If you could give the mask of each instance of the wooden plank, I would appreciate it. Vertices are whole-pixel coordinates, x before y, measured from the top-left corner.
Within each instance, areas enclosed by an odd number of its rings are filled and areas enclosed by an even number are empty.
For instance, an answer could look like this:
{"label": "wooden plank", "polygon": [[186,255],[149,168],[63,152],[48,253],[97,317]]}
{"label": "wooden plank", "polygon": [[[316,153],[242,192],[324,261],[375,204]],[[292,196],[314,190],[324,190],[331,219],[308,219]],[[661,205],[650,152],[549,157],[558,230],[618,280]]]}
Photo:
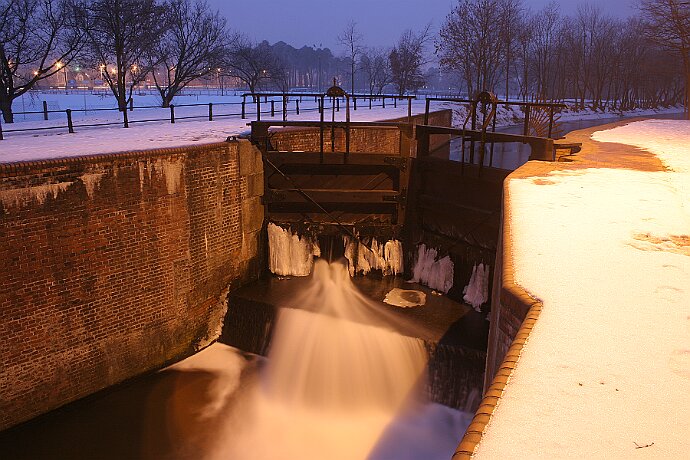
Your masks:
{"label": "wooden plank", "polygon": [[302,192],[318,203],[324,202],[335,203],[339,202],[352,203],[394,203],[398,200],[399,192],[394,190],[357,190],[335,189],[302,189],[301,192],[296,189],[270,189],[264,200],[268,203],[273,203],[277,202],[284,203],[294,202],[299,203],[310,201],[303,196]]}
{"label": "wooden plank", "polygon": [[278,166],[284,174],[291,176],[308,175],[332,175],[336,176],[349,175],[377,175],[382,173],[392,177],[397,177],[400,170],[394,166],[386,164],[334,164],[328,163],[324,164],[298,163],[284,163]]}

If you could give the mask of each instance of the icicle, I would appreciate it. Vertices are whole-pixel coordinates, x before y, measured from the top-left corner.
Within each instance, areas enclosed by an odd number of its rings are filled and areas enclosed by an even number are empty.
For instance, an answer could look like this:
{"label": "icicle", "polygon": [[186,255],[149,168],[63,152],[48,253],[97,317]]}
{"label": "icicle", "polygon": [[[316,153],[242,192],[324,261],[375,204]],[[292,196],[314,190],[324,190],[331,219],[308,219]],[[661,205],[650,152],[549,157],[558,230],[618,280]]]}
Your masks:
{"label": "icicle", "polygon": [[307,237],[300,238],[297,234],[292,234],[290,230],[284,229],[277,225],[269,222],[268,227],[269,251],[269,268],[272,273],[283,276],[307,276],[311,273],[311,269],[313,264],[313,258],[315,254],[320,254],[320,249]]}
{"label": "icicle", "polygon": [[468,285],[465,287],[464,292],[463,300],[472,305],[475,310],[479,312],[481,305],[488,301],[488,288],[489,266],[485,266],[482,262],[479,266],[475,265]]}
{"label": "icicle", "polygon": [[427,249],[423,243],[419,245],[417,260],[413,272],[412,282],[416,282],[424,284],[433,289],[446,293],[452,288],[454,273],[454,265],[449,255],[437,261],[437,251],[432,248]]}

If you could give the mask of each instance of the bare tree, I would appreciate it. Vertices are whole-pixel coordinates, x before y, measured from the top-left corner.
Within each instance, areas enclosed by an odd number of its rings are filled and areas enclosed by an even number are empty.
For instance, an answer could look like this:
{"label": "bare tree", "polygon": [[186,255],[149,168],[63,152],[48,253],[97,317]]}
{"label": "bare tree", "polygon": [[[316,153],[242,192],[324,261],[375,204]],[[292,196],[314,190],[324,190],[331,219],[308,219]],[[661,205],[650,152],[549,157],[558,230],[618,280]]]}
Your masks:
{"label": "bare tree", "polygon": [[246,84],[251,93],[255,93],[261,82],[270,80],[273,74],[277,72],[280,68],[280,64],[279,60],[272,51],[270,45],[265,41],[255,45],[248,39],[242,36],[238,36],[233,39],[233,44],[226,56],[224,68],[230,72],[241,81]]}
{"label": "bare tree", "polygon": [[88,50],[92,61],[104,70],[103,77],[116,99],[120,110],[124,110],[131,99],[134,87],[144,81],[153,64],[146,59],[157,45],[167,25],[165,21],[165,9],[154,0],[94,0],[85,5],[87,19]]}
{"label": "bare tree", "polygon": [[355,73],[359,56],[362,52],[362,48],[360,44],[363,38],[363,37],[357,30],[356,22],[350,21],[344,30],[337,38],[339,43],[347,48],[349,62],[350,66],[351,94],[354,94],[355,88]]}
{"label": "bare tree", "polygon": [[381,94],[387,84],[391,82],[391,78],[390,63],[388,57],[391,51],[381,48],[369,48],[363,49],[360,61],[360,68],[366,76],[368,89],[370,95]]}
{"label": "bare tree", "polygon": [[503,48],[505,42],[503,33],[505,24],[501,15],[501,6],[505,0],[460,0],[457,5],[447,17],[445,22],[440,31],[440,39],[437,43],[437,50],[442,66],[449,71],[458,73],[465,81],[469,95],[482,90],[495,91],[500,75],[504,53]]}
{"label": "bare tree", "polygon": [[5,122],[10,123],[14,121],[12,107],[13,101],[32,89],[39,81],[55,74],[70,63],[78,54],[82,47],[84,35],[82,30],[75,26],[77,11],[69,1],[51,0],[0,0],[0,108]]}
{"label": "bare tree", "polygon": [[395,86],[398,94],[403,95],[409,91],[415,91],[424,84],[424,76],[422,72],[422,68],[428,61],[425,55],[425,48],[430,39],[430,25],[427,25],[421,32],[417,33],[411,30],[405,31],[391,51],[389,55],[392,82]]}
{"label": "bare tree", "polygon": [[517,44],[517,36],[520,23],[520,18],[523,11],[523,0],[506,0],[500,5],[502,22],[501,27],[501,38],[503,42],[502,49],[504,54],[503,58],[504,62],[505,92],[505,99],[509,100],[510,85],[511,67]]}
{"label": "bare tree", "polygon": [[685,76],[685,108],[686,118],[690,120],[690,2],[677,0],[642,0],[640,8],[644,14],[645,30],[648,37],[660,46],[672,50],[681,57]]}
{"label": "bare tree", "polygon": [[[226,21],[217,12],[211,11],[205,0],[170,0],[165,9],[167,27],[160,41],[148,56],[148,67],[152,69],[153,81],[161,97],[163,107],[168,107],[176,94],[192,81],[213,73],[218,73],[229,39],[226,30]],[[159,69],[163,71],[164,75],[157,73]]]}

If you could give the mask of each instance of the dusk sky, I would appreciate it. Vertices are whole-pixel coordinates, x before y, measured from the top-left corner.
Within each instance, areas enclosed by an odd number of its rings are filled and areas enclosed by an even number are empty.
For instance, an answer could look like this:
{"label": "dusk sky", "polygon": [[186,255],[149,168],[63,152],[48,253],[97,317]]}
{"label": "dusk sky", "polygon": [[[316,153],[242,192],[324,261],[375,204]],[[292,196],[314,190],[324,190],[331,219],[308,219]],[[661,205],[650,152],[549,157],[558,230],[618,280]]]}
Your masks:
{"label": "dusk sky", "polygon": [[[437,30],[458,0],[261,0],[245,1],[207,0],[210,5],[225,14],[231,27],[257,40],[267,40],[271,43],[282,40],[298,48],[305,45],[330,47],[335,54],[340,54],[342,50],[337,43],[336,37],[351,19],[356,22],[366,44],[370,46],[391,46],[403,30],[410,28],[418,30],[431,23],[433,31]],[[619,17],[626,17],[634,13],[637,0],[589,0],[608,14]],[[556,0],[565,15],[574,13],[579,2],[575,0]],[[525,4],[533,10],[539,10],[551,0],[524,0]]]}

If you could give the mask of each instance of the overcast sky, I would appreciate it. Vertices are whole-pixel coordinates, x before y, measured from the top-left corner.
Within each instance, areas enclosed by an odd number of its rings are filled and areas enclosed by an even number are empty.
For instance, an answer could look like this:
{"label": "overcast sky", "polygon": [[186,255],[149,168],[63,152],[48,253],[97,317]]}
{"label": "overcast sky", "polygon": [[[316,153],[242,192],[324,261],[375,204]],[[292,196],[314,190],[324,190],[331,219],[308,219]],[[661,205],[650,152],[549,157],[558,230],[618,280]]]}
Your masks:
{"label": "overcast sky", "polygon": [[[298,48],[305,45],[330,47],[335,54],[342,53],[336,38],[350,20],[354,19],[368,46],[391,46],[403,30],[410,28],[418,30],[431,23],[433,31],[437,30],[458,0],[250,0],[207,0],[210,5],[225,14],[232,29],[245,33],[256,40],[267,40],[272,43],[282,40]],[[619,17],[627,17],[633,13],[637,0],[589,0],[608,14]],[[576,11],[578,0],[556,0],[565,15]],[[551,0],[523,0],[532,10],[539,10]]]}

